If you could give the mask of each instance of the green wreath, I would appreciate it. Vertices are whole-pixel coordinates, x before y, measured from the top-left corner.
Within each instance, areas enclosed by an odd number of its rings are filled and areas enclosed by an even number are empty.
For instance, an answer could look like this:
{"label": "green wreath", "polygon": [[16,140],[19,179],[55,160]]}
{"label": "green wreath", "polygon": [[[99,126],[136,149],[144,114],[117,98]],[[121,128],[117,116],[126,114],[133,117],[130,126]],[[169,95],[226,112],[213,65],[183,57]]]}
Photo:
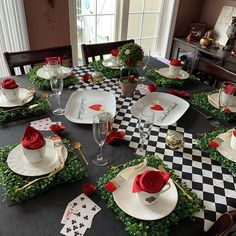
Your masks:
{"label": "green wreath", "polygon": [[184,182],[181,185],[187,193],[191,195],[193,199],[190,202],[182,192],[178,190],[178,202],[175,209],[167,216],[159,220],[147,221],[140,220],[132,217],[128,215],[119,208],[115,202],[113,198],[112,193],[106,191],[103,186],[110,180],[114,178],[122,169],[131,166],[136,165],[142,162],[146,159],[149,166],[156,168],[160,165],[164,166],[167,171],[171,173],[172,180],[178,181],[179,177],[171,170],[163,164],[162,160],[157,157],[153,156],[146,156],[146,157],[134,160],[126,164],[119,168],[111,169],[109,172],[99,179],[97,186],[101,194],[101,196],[106,202],[108,207],[113,210],[117,218],[121,220],[125,226],[125,230],[131,235],[150,236],[164,235],[168,235],[170,229],[173,225],[177,225],[179,221],[185,218],[189,217],[194,221],[194,214],[203,208],[203,201],[197,197],[198,196],[188,188]]}
{"label": "green wreath", "polygon": [[15,173],[9,168],[6,161],[9,153],[16,145],[8,145],[0,148],[0,183],[4,190],[4,197],[8,200],[10,204],[20,203],[28,199],[36,196],[47,190],[55,185],[62,183],[69,182],[73,182],[81,179],[87,177],[87,173],[82,165],[79,161],[75,150],[71,146],[69,140],[63,138],[63,143],[67,149],[68,155],[65,165],[64,169],[59,172],[55,175],[45,179],[40,180],[25,188],[19,191],[17,190],[38,177],[32,177],[22,176]]}

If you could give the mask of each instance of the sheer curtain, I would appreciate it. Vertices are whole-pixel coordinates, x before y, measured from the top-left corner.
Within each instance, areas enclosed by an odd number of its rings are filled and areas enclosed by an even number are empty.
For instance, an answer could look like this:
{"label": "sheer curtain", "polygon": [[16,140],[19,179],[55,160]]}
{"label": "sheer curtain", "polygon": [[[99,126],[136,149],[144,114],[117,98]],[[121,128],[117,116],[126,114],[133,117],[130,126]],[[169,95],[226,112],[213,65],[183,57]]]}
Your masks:
{"label": "sheer curtain", "polygon": [[7,68],[3,53],[7,51],[9,52],[20,51],[29,49],[29,44],[27,28],[25,16],[25,13],[23,0],[0,0],[0,36],[1,34],[0,41],[0,77],[9,75],[9,72]]}

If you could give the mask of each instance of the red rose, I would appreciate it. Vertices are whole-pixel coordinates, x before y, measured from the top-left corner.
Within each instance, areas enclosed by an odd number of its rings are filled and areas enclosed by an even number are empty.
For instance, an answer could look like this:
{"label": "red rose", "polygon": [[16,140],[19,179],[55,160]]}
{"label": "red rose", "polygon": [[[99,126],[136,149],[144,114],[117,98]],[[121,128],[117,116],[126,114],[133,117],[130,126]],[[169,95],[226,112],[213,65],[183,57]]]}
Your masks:
{"label": "red rose", "polygon": [[137,192],[144,191],[150,193],[155,193],[161,191],[162,189],[166,184],[170,176],[170,174],[166,172],[163,172],[151,170],[148,170],[143,173],[137,176],[136,177],[134,181],[132,192]]}
{"label": "red rose", "polygon": [[119,53],[119,49],[113,49],[111,52],[112,56],[117,57]]}
{"label": "red rose", "polygon": [[170,62],[170,65],[177,66],[182,66],[182,64],[180,60],[176,59],[172,59]]}
{"label": "red rose", "polygon": [[104,185],[104,188],[109,192],[114,192],[115,191],[117,187],[116,187],[115,183],[114,183],[111,181],[110,181]]}
{"label": "red rose", "polygon": [[51,131],[55,133],[56,134],[58,134],[65,130],[65,126],[56,124],[54,124],[50,126]]}
{"label": "red rose", "polygon": [[87,73],[86,73],[82,76],[82,80],[85,82],[86,82],[90,79],[90,75]]}
{"label": "red rose", "polygon": [[153,83],[151,84],[150,85],[149,83],[148,88],[150,92],[155,92],[156,91],[157,85]]}
{"label": "red rose", "polygon": [[19,84],[16,83],[15,79],[11,78],[6,78],[8,79],[5,79],[1,82],[2,88],[7,89],[14,89],[19,87]]}
{"label": "red rose", "polygon": [[45,139],[44,139],[42,134],[37,130],[30,126],[27,126],[26,130],[25,131],[24,135],[21,142],[23,147],[27,148],[25,149],[29,149],[33,150],[38,149],[44,146],[45,144]]}
{"label": "red rose", "polygon": [[88,196],[92,195],[96,190],[96,186],[91,183],[87,182],[88,183],[84,183],[81,189],[81,192]]}
{"label": "red rose", "polygon": [[208,145],[213,148],[216,148],[220,145],[218,143],[213,140],[211,141],[210,142],[209,140]]}
{"label": "red rose", "polygon": [[106,142],[112,144],[110,143],[114,143],[116,141],[123,139],[125,135],[125,132],[123,131],[117,131],[113,130],[113,132],[112,130],[108,136],[107,135]]}
{"label": "red rose", "polygon": [[229,83],[225,83],[224,91],[225,93],[230,95],[235,93],[235,86],[234,85]]}

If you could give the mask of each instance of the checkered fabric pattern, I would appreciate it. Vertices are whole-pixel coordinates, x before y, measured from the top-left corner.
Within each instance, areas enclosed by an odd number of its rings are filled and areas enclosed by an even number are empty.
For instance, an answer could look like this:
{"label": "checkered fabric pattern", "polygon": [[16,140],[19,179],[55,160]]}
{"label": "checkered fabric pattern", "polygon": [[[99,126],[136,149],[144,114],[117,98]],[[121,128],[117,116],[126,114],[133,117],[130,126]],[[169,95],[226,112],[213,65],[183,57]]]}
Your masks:
{"label": "checkered fabric pattern", "polygon": [[[183,182],[186,182],[187,186],[195,192],[204,202],[205,209],[197,213],[196,216],[204,221],[204,230],[207,231],[222,213],[236,208],[236,177],[234,177],[226,169],[219,166],[217,162],[204,155],[200,150],[194,148],[194,138],[192,134],[185,132],[183,127],[178,127],[177,123],[172,125],[163,127],[153,126],[151,133],[145,144],[145,148],[147,152],[158,155],[163,161],[181,177]],[[138,119],[131,114],[131,108],[134,103],[140,99],[141,95],[138,90],[132,98],[130,98],[121,96],[121,92],[117,79],[105,79],[101,85],[94,85],[84,82],[80,83],[78,90],[89,89],[97,89],[112,92],[116,98],[116,107],[117,111],[113,126],[116,129],[121,129],[126,131],[125,139],[128,141],[131,148],[136,149],[140,142],[140,138],[138,130]],[[185,141],[184,147],[176,151],[174,151],[165,144],[165,140],[168,130],[174,130],[183,134]],[[85,73],[92,73],[92,67],[80,67],[73,70],[81,76]]]}

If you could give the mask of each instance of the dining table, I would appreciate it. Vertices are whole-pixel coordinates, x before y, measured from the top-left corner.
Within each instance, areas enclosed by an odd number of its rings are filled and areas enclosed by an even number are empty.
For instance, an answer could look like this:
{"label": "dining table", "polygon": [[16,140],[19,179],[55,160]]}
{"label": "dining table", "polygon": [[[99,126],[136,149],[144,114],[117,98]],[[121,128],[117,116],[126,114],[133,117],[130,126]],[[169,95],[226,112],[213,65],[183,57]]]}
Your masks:
{"label": "dining table", "polygon": [[[87,90],[100,90],[113,93],[116,99],[116,114],[114,118],[113,128],[123,130],[127,133],[124,139],[114,144],[105,144],[103,148],[103,155],[109,157],[108,165],[101,167],[95,166],[91,160],[98,152],[98,146],[93,137],[92,124],[76,123],[69,120],[64,116],[55,116],[50,109],[47,113],[14,120],[0,125],[0,147],[20,143],[21,139],[26,127],[33,121],[49,117],[54,122],[60,122],[66,128],[61,134],[62,138],[68,139],[72,143],[78,140],[81,144],[81,150],[90,165],[86,164],[79,151],[76,151],[77,157],[88,173],[87,177],[77,181],[58,184],[38,195],[16,204],[10,204],[4,197],[4,187],[0,186],[1,199],[0,204],[0,236],[31,236],[46,236],[59,235],[63,225],[60,223],[65,209],[69,202],[81,194],[81,189],[84,183],[89,182],[96,185],[100,178],[106,174],[112,166],[116,166],[137,159],[135,152],[140,139],[138,132],[138,119],[132,115],[130,108],[143,96],[137,89],[132,97],[124,97],[121,93],[118,78],[107,78],[100,84],[95,84],[83,81],[81,76],[85,73],[93,73],[94,69],[89,65],[74,67],[73,70],[79,78],[79,82],[71,88],[64,88],[61,98],[61,104],[64,108],[73,92]],[[154,125],[150,135],[147,139],[152,141],[145,142],[145,147],[148,153],[156,155],[161,158],[166,165],[176,173],[201,200],[206,207],[195,215],[194,220],[186,218],[171,226],[169,235],[182,236],[205,235],[205,231],[210,228],[219,216],[225,212],[236,208],[235,182],[236,178],[216,161],[210,159],[208,155],[194,146],[194,141],[204,133],[216,129],[202,113],[194,109],[190,102],[191,97],[195,94],[215,89],[199,80],[185,88],[189,93],[189,97],[182,98],[191,105],[184,114],[173,124],[166,126],[160,126]],[[116,216],[101,196],[98,190],[89,197],[102,209],[94,218],[91,226],[84,235],[95,236],[101,235],[108,236],[112,235],[121,236],[129,235],[123,224]],[[174,151],[165,145],[165,138],[168,130],[174,130],[182,133],[185,139],[185,147]],[[14,77],[21,87],[27,88],[33,86],[27,75],[19,75]],[[161,68],[169,66],[153,57],[149,63],[149,68]],[[35,88],[37,93],[51,95],[52,91]],[[157,86],[156,91],[166,93],[169,89]],[[52,130],[42,131],[45,137],[53,135]],[[49,96],[51,107],[55,106],[54,96]],[[149,84],[155,82],[147,79],[143,84]],[[162,235],[157,233],[152,235]]]}

